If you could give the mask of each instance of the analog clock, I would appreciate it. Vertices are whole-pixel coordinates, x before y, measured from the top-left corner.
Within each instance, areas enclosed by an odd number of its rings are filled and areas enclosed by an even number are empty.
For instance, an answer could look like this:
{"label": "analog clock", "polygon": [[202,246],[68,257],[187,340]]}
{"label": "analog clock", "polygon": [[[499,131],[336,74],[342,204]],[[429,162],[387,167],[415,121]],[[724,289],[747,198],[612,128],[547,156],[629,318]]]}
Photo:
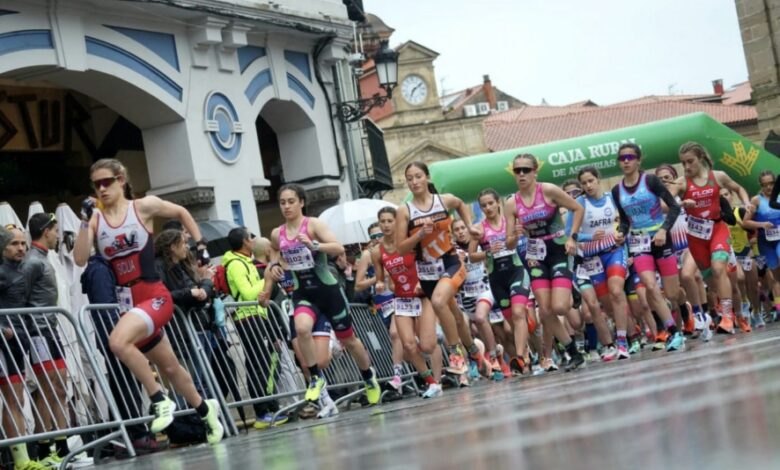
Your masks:
{"label": "analog clock", "polygon": [[419,75],[408,75],[402,80],[401,89],[403,98],[411,105],[420,105],[426,100],[428,91],[425,81]]}

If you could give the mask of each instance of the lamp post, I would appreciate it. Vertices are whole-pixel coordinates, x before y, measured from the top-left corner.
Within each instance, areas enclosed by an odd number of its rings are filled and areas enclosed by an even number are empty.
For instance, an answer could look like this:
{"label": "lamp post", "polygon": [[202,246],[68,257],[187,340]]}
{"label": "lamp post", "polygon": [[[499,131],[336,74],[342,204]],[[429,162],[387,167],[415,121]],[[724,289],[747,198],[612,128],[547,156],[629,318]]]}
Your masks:
{"label": "lamp post", "polygon": [[396,87],[398,78],[398,53],[390,48],[387,40],[380,42],[380,48],[373,58],[380,87],[385,90],[386,95],[382,96],[379,92],[375,93],[372,97],[350,101],[340,102],[333,104],[336,106],[339,118],[344,122],[353,122],[360,119],[377,106],[383,106],[388,100],[392,98],[392,91]]}

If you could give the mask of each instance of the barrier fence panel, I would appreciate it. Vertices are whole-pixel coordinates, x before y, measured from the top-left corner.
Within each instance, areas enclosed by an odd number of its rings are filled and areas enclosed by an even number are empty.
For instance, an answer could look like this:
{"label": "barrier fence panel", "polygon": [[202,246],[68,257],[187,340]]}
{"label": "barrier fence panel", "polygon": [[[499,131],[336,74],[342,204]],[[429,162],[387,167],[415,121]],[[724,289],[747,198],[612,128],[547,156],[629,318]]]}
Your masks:
{"label": "barrier fence panel", "polygon": [[[148,394],[126,366],[120,362],[112,352],[109,345],[109,338],[120,317],[119,304],[91,304],[83,307],[79,316],[80,325],[86,329],[86,325],[94,325],[96,354],[102,355],[106,365],[106,378],[110,392],[117,404],[118,410],[132,437],[137,438],[148,434],[146,424],[154,419],[149,408],[151,404]],[[192,328],[183,312],[177,308],[171,321],[164,328],[165,334],[181,364],[191,376],[200,394],[206,398],[216,398],[219,403],[221,397],[203,360],[204,355],[199,344],[199,338]],[[195,411],[170,383],[166,383],[158,368],[152,364],[152,368],[163,387],[178,405],[174,417],[195,413]],[[226,434],[233,435],[238,433],[224,412],[222,419]]]}
{"label": "barrier fence panel", "polygon": [[[61,468],[65,468],[69,460],[83,451],[106,444],[112,440],[120,439],[128,448],[130,456],[135,456],[125,424],[105,378],[99,373],[94,374],[95,382],[107,405],[105,410],[96,405],[98,397],[90,387],[72,387],[73,395],[68,397],[68,382],[90,383],[89,372],[101,370],[93,354],[84,354],[92,371],[86,371],[80,360],[72,361],[66,360],[82,356],[79,347],[86,351],[90,350],[83,328],[69,312],[60,308],[0,309],[0,350],[0,403],[3,415],[3,432],[0,448],[17,444],[111,430],[107,435],[79,446],[64,458]],[[72,326],[77,338],[75,343],[62,341],[58,330],[60,321],[67,321]],[[25,417],[24,408],[31,412]]]}

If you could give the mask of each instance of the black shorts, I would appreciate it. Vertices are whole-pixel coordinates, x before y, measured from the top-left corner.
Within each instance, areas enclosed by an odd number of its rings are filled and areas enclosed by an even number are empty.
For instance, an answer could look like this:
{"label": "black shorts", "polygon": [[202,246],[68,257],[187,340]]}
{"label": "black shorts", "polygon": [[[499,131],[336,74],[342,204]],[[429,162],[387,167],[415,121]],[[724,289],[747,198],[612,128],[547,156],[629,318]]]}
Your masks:
{"label": "black shorts", "polygon": [[23,328],[15,328],[14,337],[10,339],[0,340],[0,383],[20,383],[24,378],[25,358],[27,354],[33,371],[37,375],[47,371],[57,369],[61,370],[66,368],[62,343],[55,329],[48,327],[28,328],[26,332]]}
{"label": "black shorts", "polygon": [[538,281],[552,281],[558,279],[567,279],[571,286],[572,272],[569,268],[569,258],[566,252],[565,245],[556,243],[555,239],[545,240],[546,250],[546,257],[542,260],[527,260],[527,264],[532,284],[532,286]]}
{"label": "black shorts", "polygon": [[512,266],[512,269],[496,270],[489,274],[489,282],[495,303],[500,307],[502,311],[511,307],[511,298],[518,296],[528,298],[529,291],[525,284],[525,271],[522,265],[518,266]]}
{"label": "black shorts", "polygon": [[338,339],[351,337],[353,333],[352,321],[345,295],[338,285],[326,285],[320,282],[316,282],[310,287],[298,287],[292,294],[292,300],[294,308],[294,315],[307,314],[311,316],[316,326],[321,315],[329,322]]}

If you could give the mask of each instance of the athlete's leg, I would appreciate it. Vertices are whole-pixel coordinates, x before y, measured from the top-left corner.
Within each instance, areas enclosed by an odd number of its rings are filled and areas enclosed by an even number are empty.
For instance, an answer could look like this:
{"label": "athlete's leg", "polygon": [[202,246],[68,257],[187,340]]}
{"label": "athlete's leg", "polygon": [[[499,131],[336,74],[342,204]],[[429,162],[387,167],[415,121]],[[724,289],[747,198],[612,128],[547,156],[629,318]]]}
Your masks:
{"label": "athlete's leg", "polygon": [[190,405],[194,408],[201,404],[202,398],[196,389],[189,373],[180,364],[174,353],[167,336],[163,336],[159,343],[145,354],[146,358],[156,366],[163,377],[172,384],[176,391],[181,394]]}

